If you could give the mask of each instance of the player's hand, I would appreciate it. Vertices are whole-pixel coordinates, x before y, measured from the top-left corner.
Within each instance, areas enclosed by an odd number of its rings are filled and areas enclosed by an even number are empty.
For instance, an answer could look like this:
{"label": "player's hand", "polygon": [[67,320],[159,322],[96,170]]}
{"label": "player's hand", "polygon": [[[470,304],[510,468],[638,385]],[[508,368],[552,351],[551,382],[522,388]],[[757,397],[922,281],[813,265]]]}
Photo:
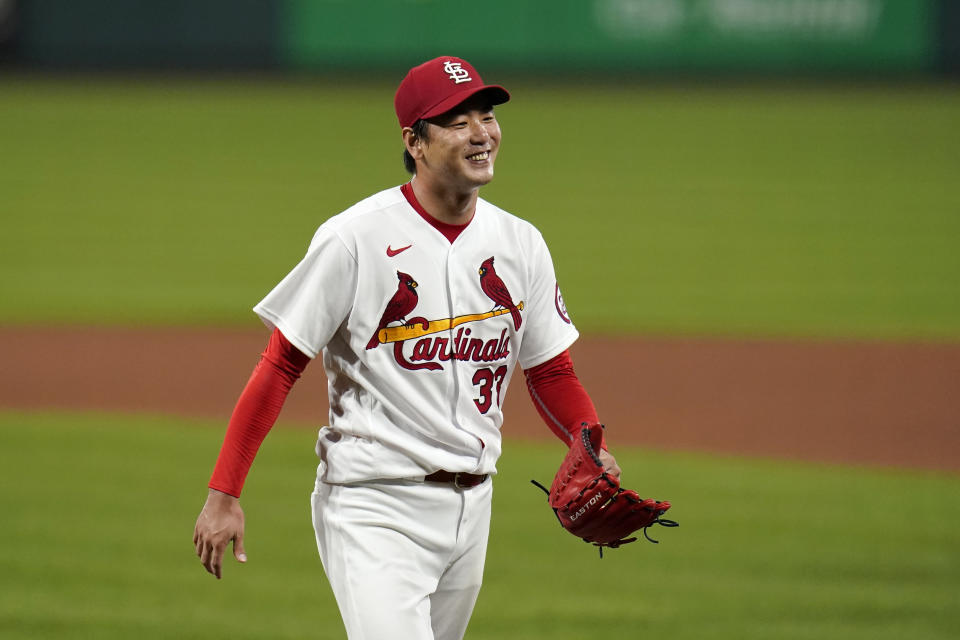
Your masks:
{"label": "player's hand", "polygon": [[242,563],[248,561],[243,547],[244,523],[244,514],[237,498],[210,488],[205,504],[196,522],[193,539],[197,554],[206,570],[220,579],[222,574],[222,563],[226,546],[233,540],[233,550],[236,560]]}
{"label": "player's hand", "polygon": [[621,470],[614,457],[607,449],[600,449],[598,456],[603,464],[604,470],[611,476],[619,481],[621,474]]}

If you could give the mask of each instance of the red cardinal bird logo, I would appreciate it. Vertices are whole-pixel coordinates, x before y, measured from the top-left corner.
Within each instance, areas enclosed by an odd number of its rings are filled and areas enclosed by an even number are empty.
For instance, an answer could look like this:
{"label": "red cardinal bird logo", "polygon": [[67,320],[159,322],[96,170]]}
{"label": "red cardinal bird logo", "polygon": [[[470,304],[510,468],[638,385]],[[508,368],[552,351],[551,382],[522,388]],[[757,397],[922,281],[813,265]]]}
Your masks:
{"label": "red cardinal bird logo", "polygon": [[512,300],[511,294],[502,280],[497,274],[494,268],[494,256],[483,261],[479,269],[480,285],[483,291],[495,304],[494,309],[498,306],[508,309],[513,319],[515,330],[519,330],[522,323],[521,313]]}
{"label": "red cardinal bird logo", "polygon": [[379,332],[392,322],[400,320],[406,322],[406,317],[416,306],[418,302],[418,295],[416,291],[417,283],[410,275],[397,271],[399,283],[396,291],[387,304],[376,330],[365,348],[372,349],[380,345]]}

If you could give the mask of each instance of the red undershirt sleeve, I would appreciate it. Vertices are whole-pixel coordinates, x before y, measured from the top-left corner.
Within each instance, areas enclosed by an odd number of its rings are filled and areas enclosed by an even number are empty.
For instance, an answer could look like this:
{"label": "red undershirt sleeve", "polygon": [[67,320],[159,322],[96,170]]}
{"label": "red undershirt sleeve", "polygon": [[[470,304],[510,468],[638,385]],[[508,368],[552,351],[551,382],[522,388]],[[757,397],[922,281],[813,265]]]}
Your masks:
{"label": "red undershirt sleeve", "polygon": [[[524,371],[528,390],[535,406],[540,415],[550,429],[569,446],[584,423],[591,424],[600,422],[592,401],[575,374],[569,353],[566,349],[563,353],[541,364]],[[604,440],[602,447],[607,448]]]}
{"label": "red undershirt sleeve", "polygon": [[240,496],[247,474],[264,439],[278,418],[286,397],[310,361],[309,357],[301,352],[288,341],[279,330],[274,330],[268,344],[238,400],[228,425],[224,441],[208,487],[236,497]]}

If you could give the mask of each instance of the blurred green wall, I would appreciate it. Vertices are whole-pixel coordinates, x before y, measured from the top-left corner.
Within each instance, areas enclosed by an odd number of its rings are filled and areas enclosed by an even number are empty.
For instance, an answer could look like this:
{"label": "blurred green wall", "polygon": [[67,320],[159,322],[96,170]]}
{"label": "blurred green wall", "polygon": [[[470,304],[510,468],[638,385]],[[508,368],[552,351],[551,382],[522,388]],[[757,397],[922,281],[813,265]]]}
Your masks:
{"label": "blurred green wall", "polygon": [[946,0],[590,0],[489,0],[481,5],[460,0],[142,0],[118,3],[108,0],[4,0],[7,29],[2,30],[4,57],[16,65],[51,68],[149,68],[363,70],[397,69],[440,54],[459,54],[485,67],[534,74],[641,72],[793,72],[895,74],[933,71],[955,46],[956,31],[942,26],[952,13]]}
{"label": "blurred green wall", "polygon": [[284,62],[304,67],[396,66],[398,58],[408,63],[452,52],[500,68],[554,72],[602,70],[796,70],[897,71],[929,68],[934,58],[933,2],[889,0],[543,0],[527,2],[488,0],[480,11],[474,2],[434,0],[370,0],[360,3],[343,0],[287,0],[283,26]]}

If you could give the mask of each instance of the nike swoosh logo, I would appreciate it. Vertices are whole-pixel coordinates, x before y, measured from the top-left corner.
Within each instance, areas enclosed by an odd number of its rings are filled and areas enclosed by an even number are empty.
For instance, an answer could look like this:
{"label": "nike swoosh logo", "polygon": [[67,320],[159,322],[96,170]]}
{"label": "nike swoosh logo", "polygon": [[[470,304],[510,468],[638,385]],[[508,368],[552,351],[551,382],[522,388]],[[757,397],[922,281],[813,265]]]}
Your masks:
{"label": "nike swoosh logo", "polygon": [[394,250],[388,245],[387,250],[386,248],[386,253],[388,257],[393,257],[401,253],[407,249],[408,249],[413,245],[408,245],[404,247]]}

